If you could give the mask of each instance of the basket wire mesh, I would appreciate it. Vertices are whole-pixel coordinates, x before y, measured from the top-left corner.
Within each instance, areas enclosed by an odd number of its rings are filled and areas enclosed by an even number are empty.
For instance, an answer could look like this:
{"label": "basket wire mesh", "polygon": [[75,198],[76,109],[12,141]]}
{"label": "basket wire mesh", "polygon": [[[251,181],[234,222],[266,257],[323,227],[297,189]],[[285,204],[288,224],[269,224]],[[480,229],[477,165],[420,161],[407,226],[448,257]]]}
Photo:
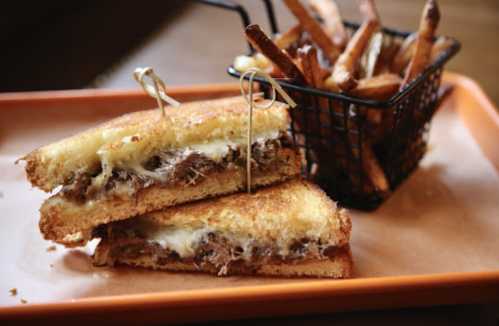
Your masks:
{"label": "basket wire mesh", "polygon": [[[368,210],[378,207],[388,196],[389,192],[378,189],[366,173],[365,165],[369,163],[373,155],[378,160],[392,191],[406,179],[417,166],[427,151],[427,139],[430,122],[438,106],[441,77],[444,64],[460,50],[460,44],[452,38],[452,45],[435,60],[424,72],[387,101],[367,100],[349,96],[345,94],[329,92],[290,83],[285,80],[277,80],[280,84],[299,106],[289,112],[292,119],[290,132],[294,145],[298,147],[304,158],[303,176],[317,183],[334,199],[344,206]],[[201,0],[203,2],[239,12],[246,26],[249,22],[249,16],[244,8],[230,1],[210,0]],[[265,0],[265,7],[274,34],[278,29],[271,1]],[[382,32],[386,38],[401,39],[407,37],[410,33],[384,28]],[[268,97],[271,90],[268,82],[256,76],[261,88]],[[371,113],[380,117],[379,124],[373,125],[367,117]],[[345,26],[353,33],[360,25],[344,21]],[[241,74],[230,65],[227,72],[238,79]],[[250,54],[255,52],[250,45]]]}

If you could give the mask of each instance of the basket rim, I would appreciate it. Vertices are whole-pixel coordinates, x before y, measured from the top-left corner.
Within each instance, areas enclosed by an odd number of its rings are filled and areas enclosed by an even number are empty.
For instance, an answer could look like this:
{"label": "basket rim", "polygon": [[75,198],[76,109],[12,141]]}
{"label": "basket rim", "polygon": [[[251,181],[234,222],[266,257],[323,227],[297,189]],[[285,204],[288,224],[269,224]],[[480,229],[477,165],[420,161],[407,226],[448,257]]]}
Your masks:
{"label": "basket rim", "polygon": [[[334,100],[348,101],[349,103],[376,109],[388,109],[397,105],[420,85],[421,85],[428,76],[443,67],[454,55],[458,53],[461,48],[461,43],[453,37],[445,36],[452,42],[451,46],[444,52],[417,77],[410,82],[405,88],[399,91],[387,100],[381,101],[379,100],[365,99],[341,93],[322,90],[312,87],[296,85],[283,79],[275,79],[284,89],[302,92],[311,95],[325,97]],[[406,37],[412,33],[384,27],[381,32],[389,35],[401,37]],[[231,65],[227,69],[228,74],[239,79],[242,74]],[[349,21],[343,21],[344,25],[354,29],[358,28],[360,24]],[[263,84],[270,85],[266,79],[256,76],[254,79]],[[249,75],[244,78],[249,81]]]}

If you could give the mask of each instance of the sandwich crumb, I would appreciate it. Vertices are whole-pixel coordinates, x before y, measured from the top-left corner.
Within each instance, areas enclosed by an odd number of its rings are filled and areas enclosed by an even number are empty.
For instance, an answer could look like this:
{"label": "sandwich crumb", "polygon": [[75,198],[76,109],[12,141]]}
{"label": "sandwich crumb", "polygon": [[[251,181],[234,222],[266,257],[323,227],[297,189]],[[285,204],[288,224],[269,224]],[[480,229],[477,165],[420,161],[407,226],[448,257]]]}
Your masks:
{"label": "sandwich crumb", "polygon": [[56,251],[57,247],[54,245],[50,245],[52,246],[47,247],[46,251],[49,252],[51,252]]}
{"label": "sandwich crumb", "polygon": [[26,304],[29,302],[23,298],[21,298],[20,301],[22,304]]}
{"label": "sandwich crumb", "polygon": [[11,288],[9,291],[11,296],[16,296],[18,292],[17,289],[18,288]]}

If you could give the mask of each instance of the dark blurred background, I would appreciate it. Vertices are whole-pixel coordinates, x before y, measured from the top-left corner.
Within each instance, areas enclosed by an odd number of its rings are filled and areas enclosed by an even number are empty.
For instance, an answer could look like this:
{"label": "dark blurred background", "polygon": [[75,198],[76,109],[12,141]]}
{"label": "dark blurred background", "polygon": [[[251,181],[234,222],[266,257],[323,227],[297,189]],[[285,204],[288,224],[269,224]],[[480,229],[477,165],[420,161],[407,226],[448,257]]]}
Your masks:
{"label": "dark blurred background", "polygon": [[[2,4],[0,15],[0,41],[2,45],[1,63],[4,74],[0,81],[0,91],[15,91],[84,88],[92,87],[111,88],[125,88],[136,87],[130,75],[136,66],[152,65],[169,84],[187,84],[231,81],[224,71],[235,55],[246,50],[239,18],[234,14],[184,0],[152,1],[111,0],[105,1],[90,0],[86,1],[54,1],[10,2]],[[496,79],[499,74],[499,45],[498,41],[499,23],[499,0],[439,0],[442,16],[439,32],[459,39],[464,44],[461,53],[448,65],[448,69],[465,74],[479,81],[495,102],[499,104],[499,89],[496,85]],[[376,0],[384,25],[409,30],[416,30],[424,0]],[[250,12],[252,20],[268,27],[260,0],[239,0]],[[337,0],[345,19],[356,20],[360,19],[356,0]],[[289,26],[295,21],[280,1],[274,1],[281,30]]]}

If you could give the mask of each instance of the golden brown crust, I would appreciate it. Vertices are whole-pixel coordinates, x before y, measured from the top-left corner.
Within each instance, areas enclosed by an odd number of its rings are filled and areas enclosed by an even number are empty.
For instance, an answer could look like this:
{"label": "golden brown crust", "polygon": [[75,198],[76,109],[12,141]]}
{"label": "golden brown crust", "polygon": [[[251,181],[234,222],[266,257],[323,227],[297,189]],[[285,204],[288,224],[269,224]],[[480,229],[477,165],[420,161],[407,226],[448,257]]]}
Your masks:
{"label": "golden brown crust", "polygon": [[[241,270],[231,275],[254,275],[284,277],[306,277],[329,278],[349,278],[353,276],[353,262],[350,249],[347,247],[332,258],[321,260],[310,260],[306,261],[274,264],[266,264],[261,266],[255,270],[249,271]],[[217,270],[205,265],[199,266],[192,262],[188,263],[184,262],[172,262],[160,265],[149,256],[143,256],[133,259],[129,259],[117,257],[116,263],[138,267],[177,272],[202,272],[220,275]]]}
{"label": "golden brown crust", "polygon": [[[128,164],[132,161],[147,159],[155,151],[183,147],[191,144],[204,143],[216,140],[229,140],[243,144],[246,136],[247,104],[242,96],[232,98],[186,103],[179,108],[166,108],[166,118],[162,118],[160,112],[156,109],[126,114],[87,131],[35,150],[21,159],[26,161],[26,171],[28,178],[33,185],[45,191],[50,191],[69,180],[79,171],[94,171],[99,169],[104,159],[110,164]],[[253,118],[253,131],[254,135],[272,131],[285,131],[290,123],[286,105],[277,101],[269,110],[255,110]],[[126,137],[136,136],[132,142],[125,142]]]}
{"label": "golden brown crust", "polygon": [[[50,240],[69,246],[79,246],[85,244],[91,237],[91,231],[98,225],[124,219],[173,205],[234,192],[242,190],[246,186],[244,168],[228,169],[208,175],[204,180],[193,186],[179,187],[169,187],[153,186],[141,190],[137,193],[135,198],[112,198],[106,197],[82,204],[78,204],[67,200],[61,195],[55,195],[45,201],[40,210],[41,214],[40,229],[45,239]],[[300,157],[294,150],[283,149],[280,155],[283,157],[283,161],[288,163],[279,165],[277,169],[264,174],[254,176],[252,182],[254,186],[261,186],[283,181],[300,173]]]}
{"label": "golden brown crust", "polygon": [[351,225],[350,219],[345,210],[339,209],[333,201],[317,186],[307,181],[299,179],[294,179],[282,184],[264,188],[250,195],[243,193],[192,203],[154,212],[142,217],[160,225],[191,228],[208,227],[214,231],[224,234],[241,235],[254,239],[263,243],[274,242],[278,239],[298,239],[305,238],[322,239],[326,241],[337,241],[330,244],[340,246],[345,245],[349,240]]}

